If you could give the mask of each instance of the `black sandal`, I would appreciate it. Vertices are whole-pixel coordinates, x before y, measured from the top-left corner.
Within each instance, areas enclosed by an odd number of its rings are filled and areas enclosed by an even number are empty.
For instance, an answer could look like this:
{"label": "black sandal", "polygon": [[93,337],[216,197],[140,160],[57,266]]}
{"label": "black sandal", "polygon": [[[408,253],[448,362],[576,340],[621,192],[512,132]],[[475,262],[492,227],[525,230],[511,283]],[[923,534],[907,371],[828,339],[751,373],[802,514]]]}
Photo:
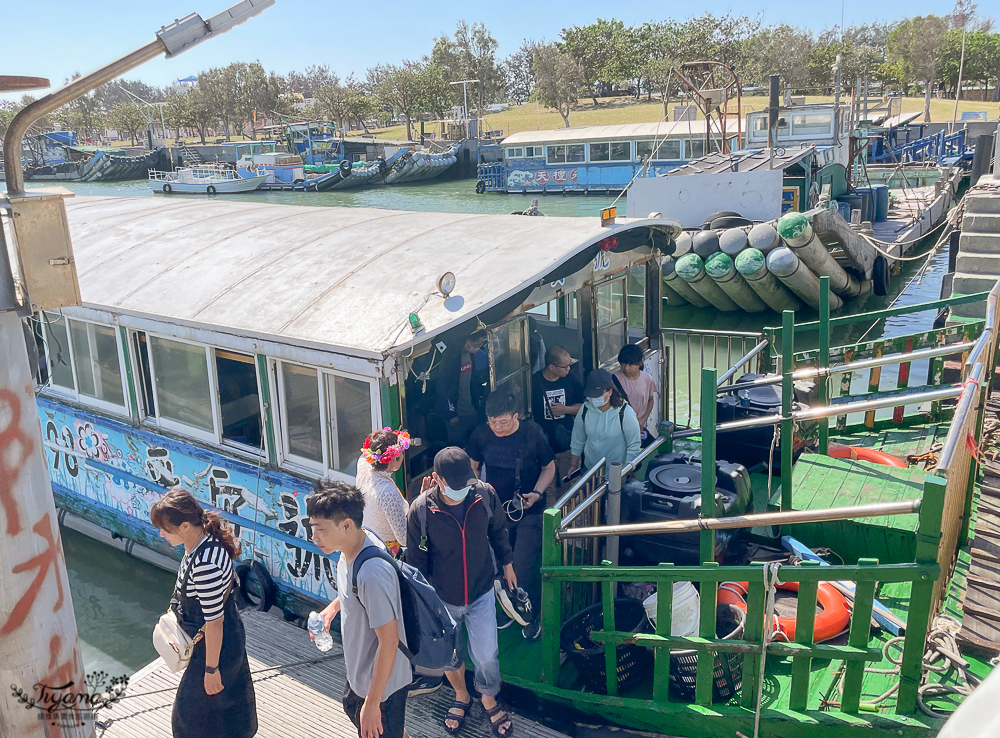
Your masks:
{"label": "black sandal", "polygon": [[[499,702],[491,709],[486,709],[492,731],[497,738],[511,738],[513,734],[513,725],[510,714]],[[494,721],[493,717],[502,713],[502,717]],[[506,725],[506,729],[502,728]]]}
{"label": "black sandal", "polygon": [[[472,706],[473,699],[470,694],[470,700],[467,702],[462,702],[456,699],[451,704],[445,716],[445,721],[444,726],[447,732],[453,735],[458,733],[462,728]],[[457,722],[457,725],[453,728],[447,724],[448,719]],[[451,712],[456,709],[461,711],[461,715]]]}

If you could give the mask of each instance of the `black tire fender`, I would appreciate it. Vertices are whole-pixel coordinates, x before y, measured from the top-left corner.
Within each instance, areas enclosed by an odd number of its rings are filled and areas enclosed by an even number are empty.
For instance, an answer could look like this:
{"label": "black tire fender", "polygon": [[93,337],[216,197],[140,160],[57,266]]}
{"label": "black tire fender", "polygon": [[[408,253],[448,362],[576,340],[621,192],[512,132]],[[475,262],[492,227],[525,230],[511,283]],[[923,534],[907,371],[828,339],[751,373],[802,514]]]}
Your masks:
{"label": "black tire fender", "polygon": [[208,194],[213,194],[213,195],[217,193],[217,188],[213,185],[209,185],[206,190]]}
{"label": "black tire fender", "polygon": [[714,218],[710,223],[710,230],[726,229],[737,227],[752,226],[753,222],[746,218],[736,215],[728,215]]}
{"label": "black tire fender", "polygon": [[890,283],[890,269],[887,258],[879,253],[875,259],[873,267],[872,285],[874,293],[879,296],[884,296],[889,293]]}
{"label": "black tire fender", "polygon": [[481,179],[477,181],[475,190],[477,194],[484,194],[486,190],[486,182]]}
{"label": "black tire fender", "polygon": [[[277,589],[270,575],[260,562],[255,560],[240,562],[236,567],[235,572],[238,582],[237,590],[242,600],[247,603],[247,607],[263,612],[267,612],[275,604]],[[254,577],[258,580],[261,595],[258,599],[248,588],[248,581]]]}
{"label": "black tire fender", "polygon": [[353,165],[350,160],[345,159],[340,162],[339,169],[342,174],[348,174],[352,171]]}
{"label": "black tire fender", "polygon": [[734,211],[717,211],[706,217],[703,222],[703,228],[709,227],[713,220],[718,218],[731,216],[742,217],[741,213]]}
{"label": "black tire fender", "polygon": [[164,183],[162,188],[162,192],[166,194],[170,194],[172,191],[172,185],[169,183]]}

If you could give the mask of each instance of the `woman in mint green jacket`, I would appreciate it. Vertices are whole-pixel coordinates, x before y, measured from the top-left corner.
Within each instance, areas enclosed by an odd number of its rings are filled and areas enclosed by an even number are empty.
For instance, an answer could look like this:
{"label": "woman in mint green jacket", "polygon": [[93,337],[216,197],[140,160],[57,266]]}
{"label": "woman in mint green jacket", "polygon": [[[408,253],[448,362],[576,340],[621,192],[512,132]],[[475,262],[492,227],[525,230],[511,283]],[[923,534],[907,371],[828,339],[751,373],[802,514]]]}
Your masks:
{"label": "woman in mint green jacket", "polygon": [[588,469],[604,457],[608,463],[615,462],[627,463],[639,454],[641,446],[641,432],[636,414],[616,389],[611,374],[604,369],[595,369],[589,375],[584,389],[585,403],[575,418],[571,440],[571,469],[579,468],[582,457]]}

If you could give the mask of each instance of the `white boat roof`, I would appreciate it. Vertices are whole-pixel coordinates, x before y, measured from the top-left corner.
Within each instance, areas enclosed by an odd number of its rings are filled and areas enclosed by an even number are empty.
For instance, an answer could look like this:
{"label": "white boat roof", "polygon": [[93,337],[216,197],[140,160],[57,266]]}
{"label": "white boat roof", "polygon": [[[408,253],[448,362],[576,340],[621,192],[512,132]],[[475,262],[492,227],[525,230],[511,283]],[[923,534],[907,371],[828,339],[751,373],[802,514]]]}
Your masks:
{"label": "white boat roof", "polygon": [[[636,140],[666,137],[699,136],[704,137],[706,132],[706,121],[702,119],[690,121],[636,123],[600,126],[589,126],[537,131],[524,131],[513,134],[503,139],[501,146],[514,146],[540,144],[557,144],[609,140]],[[737,122],[735,118],[727,122],[727,132],[732,135],[737,134]]]}
{"label": "white boat roof", "polygon": [[[380,358],[448,329],[538,282],[558,265],[607,236],[636,227],[681,228],[672,220],[633,219],[602,228],[599,216],[583,218],[413,212],[363,208],[323,207],[227,201],[220,198],[76,197],[66,202],[83,306],[187,326],[335,351],[365,358]],[[449,270],[456,275],[457,287],[449,301],[436,293],[438,277]],[[413,339],[408,322],[409,313],[417,311],[426,330]]]}

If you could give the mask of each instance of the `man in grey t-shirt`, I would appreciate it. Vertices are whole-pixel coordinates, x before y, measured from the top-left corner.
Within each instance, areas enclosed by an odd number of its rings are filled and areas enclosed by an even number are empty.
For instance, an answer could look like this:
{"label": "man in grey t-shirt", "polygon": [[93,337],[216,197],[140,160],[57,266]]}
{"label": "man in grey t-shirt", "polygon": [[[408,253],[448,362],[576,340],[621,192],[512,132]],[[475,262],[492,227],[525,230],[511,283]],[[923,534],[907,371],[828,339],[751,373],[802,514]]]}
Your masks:
{"label": "man in grey t-shirt", "polygon": [[354,596],[352,582],[353,564],[360,552],[368,546],[382,546],[361,528],[364,510],[364,496],[356,487],[340,482],[327,481],[305,501],[315,542],[324,554],[340,553],[337,569],[338,596],[322,611],[327,630],[338,611],[341,615],[341,632],[348,683],[345,687],[343,703],[345,711],[359,731],[359,738],[402,738],[405,734],[404,724],[407,690],[412,678],[410,663],[398,646],[406,643],[402,616],[399,584],[395,570],[389,562],[378,558],[368,560],[360,568],[357,581],[358,595]]}

